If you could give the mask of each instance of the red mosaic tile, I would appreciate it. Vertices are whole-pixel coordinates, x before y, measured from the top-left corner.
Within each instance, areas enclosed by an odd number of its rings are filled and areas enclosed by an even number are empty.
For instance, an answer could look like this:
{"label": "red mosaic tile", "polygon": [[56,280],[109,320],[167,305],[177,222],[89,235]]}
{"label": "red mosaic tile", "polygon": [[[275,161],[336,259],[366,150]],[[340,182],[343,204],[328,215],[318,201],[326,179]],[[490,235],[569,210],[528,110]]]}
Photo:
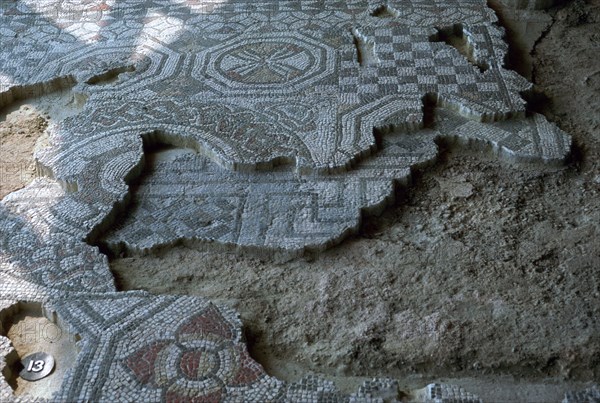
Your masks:
{"label": "red mosaic tile", "polygon": [[211,370],[211,366],[207,359],[206,355],[209,354],[202,351],[195,350],[186,352],[182,356],[180,362],[180,368],[185,376],[191,379],[198,379],[203,377],[207,375]]}
{"label": "red mosaic tile", "polygon": [[154,376],[154,363],[159,352],[168,344],[168,342],[156,342],[139,350],[127,358],[125,362],[126,366],[132,371],[139,382],[146,384],[151,382]]}
{"label": "red mosaic tile", "polygon": [[224,318],[214,305],[210,305],[203,313],[193,317],[185,324],[180,328],[177,334],[178,336],[187,335],[197,335],[201,336],[210,333],[217,335],[225,339],[233,339],[235,333],[231,326]]}
{"label": "red mosaic tile", "polygon": [[261,366],[257,363],[250,357],[245,348],[241,347],[239,350],[240,356],[240,367],[236,375],[231,382],[229,386],[237,386],[246,385],[250,384],[254,382],[260,377],[265,374]]}
{"label": "red mosaic tile", "polygon": [[179,395],[178,393],[170,391],[166,393],[165,399],[167,403],[219,403],[221,400],[221,390],[207,395],[201,396],[196,396],[192,397]]}

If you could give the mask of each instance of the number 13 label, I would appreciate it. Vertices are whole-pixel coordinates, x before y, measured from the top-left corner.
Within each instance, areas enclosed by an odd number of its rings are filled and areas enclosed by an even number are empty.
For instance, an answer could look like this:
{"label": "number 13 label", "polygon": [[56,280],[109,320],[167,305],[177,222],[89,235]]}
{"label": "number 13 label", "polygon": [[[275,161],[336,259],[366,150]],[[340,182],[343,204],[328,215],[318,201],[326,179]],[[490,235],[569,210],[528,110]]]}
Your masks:
{"label": "number 13 label", "polygon": [[38,352],[23,358],[21,362],[23,366],[19,376],[24,379],[30,381],[35,381],[44,378],[50,374],[54,368],[55,362],[53,357],[49,354],[42,352]]}
{"label": "number 13 label", "polygon": [[41,360],[35,360],[37,361],[31,360],[29,363],[27,370],[29,372],[39,372],[43,370],[45,363],[45,361]]}

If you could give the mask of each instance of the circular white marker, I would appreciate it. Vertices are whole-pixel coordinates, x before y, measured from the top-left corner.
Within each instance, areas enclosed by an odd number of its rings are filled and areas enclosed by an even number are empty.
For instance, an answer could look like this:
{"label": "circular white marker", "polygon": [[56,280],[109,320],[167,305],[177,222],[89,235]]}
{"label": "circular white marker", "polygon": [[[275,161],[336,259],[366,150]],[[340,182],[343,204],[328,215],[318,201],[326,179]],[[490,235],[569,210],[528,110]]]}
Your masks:
{"label": "circular white marker", "polygon": [[54,358],[51,355],[44,352],[39,352],[26,356],[21,361],[23,368],[19,374],[20,377],[29,381],[35,381],[44,378],[50,374],[54,368],[55,362]]}

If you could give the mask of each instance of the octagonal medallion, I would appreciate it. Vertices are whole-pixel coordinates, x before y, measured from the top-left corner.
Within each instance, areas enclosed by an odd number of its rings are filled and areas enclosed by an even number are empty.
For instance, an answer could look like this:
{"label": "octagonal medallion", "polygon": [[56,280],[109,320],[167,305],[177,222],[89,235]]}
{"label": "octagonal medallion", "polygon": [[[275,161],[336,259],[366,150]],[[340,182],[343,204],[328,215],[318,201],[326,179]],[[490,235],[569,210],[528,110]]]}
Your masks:
{"label": "octagonal medallion", "polygon": [[296,32],[283,33],[279,32],[243,35],[237,39],[205,50],[197,54],[192,76],[208,85],[218,93],[229,95],[284,94],[293,93],[304,88],[314,85],[334,72],[336,53],[334,49],[303,34]]}

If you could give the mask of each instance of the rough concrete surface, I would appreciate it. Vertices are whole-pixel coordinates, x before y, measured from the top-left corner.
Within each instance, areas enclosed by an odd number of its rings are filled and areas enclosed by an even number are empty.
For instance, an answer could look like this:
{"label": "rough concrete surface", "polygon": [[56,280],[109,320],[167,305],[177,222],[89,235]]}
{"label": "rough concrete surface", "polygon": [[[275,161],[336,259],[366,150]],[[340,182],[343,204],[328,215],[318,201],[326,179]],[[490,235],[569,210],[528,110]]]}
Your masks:
{"label": "rough concrete surface", "polygon": [[25,106],[17,111],[9,114],[0,124],[0,156],[2,163],[0,170],[1,179],[0,184],[0,197],[3,197],[10,193],[23,187],[30,182],[34,178],[35,170],[35,165],[32,156],[32,152],[39,137],[43,133],[47,126],[48,121],[27,106]]}
{"label": "rough concrete surface", "polygon": [[[147,2],[0,2],[0,101],[6,121],[0,123],[2,162],[8,166],[1,190],[6,193],[28,185],[2,199],[0,258],[0,342],[1,399],[190,401],[515,401],[589,401],[598,398],[600,280],[598,235],[600,212],[599,125],[599,3],[576,1],[551,8],[551,3],[418,2],[166,1]],[[52,349],[57,359],[74,361],[72,369],[57,371],[35,390],[13,376],[18,358],[43,345],[25,346],[15,331],[22,324],[17,301],[40,302],[44,317],[24,319],[30,323],[51,323],[78,340],[76,353],[70,346]],[[37,180],[29,168],[34,148]],[[508,67],[533,81],[534,87]]]}

